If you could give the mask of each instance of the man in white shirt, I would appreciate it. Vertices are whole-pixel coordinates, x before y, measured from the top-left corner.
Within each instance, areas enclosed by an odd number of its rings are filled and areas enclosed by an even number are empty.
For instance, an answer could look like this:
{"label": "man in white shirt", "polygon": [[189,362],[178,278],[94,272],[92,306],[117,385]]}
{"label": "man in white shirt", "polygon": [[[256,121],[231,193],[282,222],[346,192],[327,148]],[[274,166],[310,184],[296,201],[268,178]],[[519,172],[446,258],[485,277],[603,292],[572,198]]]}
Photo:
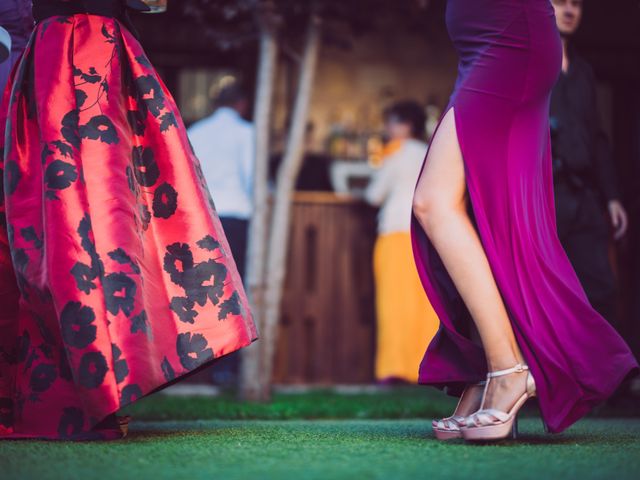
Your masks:
{"label": "man in white shirt", "polygon": [[[188,129],[189,138],[195,153],[201,164],[202,170],[235,260],[239,272],[244,277],[249,223],[253,210],[253,188],[255,145],[253,125],[244,119],[249,107],[248,97],[239,85],[233,84],[222,89],[216,100],[216,110],[212,115],[197,122]],[[235,353],[222,358],[212,370],[210,375],[214,383],[223,387],[236,387],[238,382],[240,356]]]}
{"label": "man in white shirt", "polygon": [[239,271],[244,276],[247,242],[248,226],[253,210],[253,182],[255,149],[254,126],[243,118],[249,107],[248,97],[238,84],[233,84],[222,89],[216,100],[216,110],[212,115],[197,122],[188,129],[188,135],[196,155],[201,163],[202,169]]}

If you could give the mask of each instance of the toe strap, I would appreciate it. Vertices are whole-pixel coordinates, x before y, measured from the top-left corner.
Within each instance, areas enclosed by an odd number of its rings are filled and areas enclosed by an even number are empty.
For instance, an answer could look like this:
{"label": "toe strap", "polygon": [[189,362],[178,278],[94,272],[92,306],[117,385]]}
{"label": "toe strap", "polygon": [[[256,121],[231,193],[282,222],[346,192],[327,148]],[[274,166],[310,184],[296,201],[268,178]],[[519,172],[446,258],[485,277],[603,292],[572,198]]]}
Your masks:
{"label": "toe strap", "polygon": [[477,427],[491,425],[499,423],[503,423],[510,419],[508,414],[499,410],[495,409],[485,409],[477,412],[467,418],[466,422],[466,426],[471,427]]}
{"label": "toe strap", "polygon": [[460,429],[460,425],[464,425],[465,417],[458,415],[453,416],[444,418],[440,420],[433,422],[433,426],[438,429],[443,430],[451,430],[456,431]]}

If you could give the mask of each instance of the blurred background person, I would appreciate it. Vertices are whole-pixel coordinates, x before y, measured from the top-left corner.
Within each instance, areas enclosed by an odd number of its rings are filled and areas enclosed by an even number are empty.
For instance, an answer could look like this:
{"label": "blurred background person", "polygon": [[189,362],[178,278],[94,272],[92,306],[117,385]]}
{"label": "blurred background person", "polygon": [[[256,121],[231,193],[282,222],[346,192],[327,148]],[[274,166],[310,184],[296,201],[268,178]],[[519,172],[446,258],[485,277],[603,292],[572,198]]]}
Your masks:
{"label": "blurred background person", "polygon": [[[0,93],[3,92],[8,80],[11,69],[20,56],[27,43],[34,26],[34,22],[31,13],[31,0],[0,0],[0,26],[8,33],[9,43],[7,40],[7,36],[0,33],[0,42],[4,36],[3,46],[0,49],[6,49],[8,58],[0,63]],[[2,52],[0,52],[0,59],[3,58]]]}
{"label": "blurred background person", "polygon": [[427,147],[424,143],[426,116],[421,106],[414,101],[404,101],[395,104],[385,111],[384,117],[386,134],[389,140],[384,150],[382,166],[375,173],[364,193],[367,202],[380,208],[378,220],[378,236],[374,251],[374,270],[376,293],[377,331],[377,346],[375,364],[375,376],[379,383],[417,382],[419,365],[424,355],[425,348],[437,331],[439,321],[422,289],[413,259],[410,232],[410,215],[414,188],[418,178]]}
{"label": "blurred background person", "polygon": [[254,134],[253,125],[243,118],[249,111],[248,95],[238,83],[233,83],[222,88],[215,100],[215,110],[213,114],[193,124],[187,131],[196,156],[200,159],[204,176],[210,190],[215,193],[214,202],[232,250],[233,255],[241,275],[245,275],[245,265],[248,227],[253,208]]}
{"label": "blurred background person", "polygon": [[571,45],[571,38],[580,25],[583,11],[583,0],[553,0],[557,25],[562,38],[563,50],[562,72],[551,96],[551,124],[553,165],[557,226],[560,239],[593,307],[613,325],[619,329],[617,310],[617,287],[609,255],[611,231],[613,226],[613,236],[618,241],[627,231],[627,215],[621,202],[613,160],[607,137],[602,128],[598,110],[595,78],[591,66],[575,52]]}
{"label": "blurred background person", "polygon": [[[249,99],[247,94],[239,83],[235,82],[222,88],[214,101],[214,113],[192,125],[188,130],[188,135],[196,155],[200,160],[206,182],[211,192],[215,192],[213,199],[239,272],[244,278],[246,267],[246,257],[249,223],[253,210],[253,184],[255,152],[254,128],[252,124],[243,118],[249,111]],[[235,353],[222,358],[211,372],[214,383],[222,387],[235,388],[238,382],[240,355]]]}

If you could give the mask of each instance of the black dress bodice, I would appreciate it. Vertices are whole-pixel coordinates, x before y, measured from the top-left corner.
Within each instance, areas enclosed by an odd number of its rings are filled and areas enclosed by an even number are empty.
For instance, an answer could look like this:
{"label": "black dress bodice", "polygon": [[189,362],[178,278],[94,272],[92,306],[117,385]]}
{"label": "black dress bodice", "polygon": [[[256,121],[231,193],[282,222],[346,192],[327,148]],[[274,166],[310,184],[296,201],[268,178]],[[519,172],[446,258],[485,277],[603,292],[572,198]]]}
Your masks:
{"label": "black dress bodice", "polygon": [[148,11],[149,7],[145,3],[140,0],[33,0],[33,15],[36,22],[52,16],[83,14],[83,13],[117,18],[121,19],[125,19],[128,10],[144,11]]}

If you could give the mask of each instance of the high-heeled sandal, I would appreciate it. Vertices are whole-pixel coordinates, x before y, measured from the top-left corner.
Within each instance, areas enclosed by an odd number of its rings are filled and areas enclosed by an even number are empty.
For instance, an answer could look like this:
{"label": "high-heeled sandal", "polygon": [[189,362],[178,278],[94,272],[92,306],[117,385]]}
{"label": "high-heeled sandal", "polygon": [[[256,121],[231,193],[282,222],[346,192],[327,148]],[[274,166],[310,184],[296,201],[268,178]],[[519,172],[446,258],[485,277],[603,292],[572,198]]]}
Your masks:
{"label": "high-heeled sandal", "polygon": [[[468,386],[460,397],[460,398],[456,407],[453,415],[437,420],[432,420],[432,429],[437,440],[445,440],[462,438],[461,428],[464,424],[465,420],[467,417],[463,415],[456,415],[456,414],[464,396],[467,392]],[[472,387],[479,386],[483,386],[486,384],[485,380],[478,383],[470,385]]]}
{"label": "high-heeled sandal", "polygon": [[[504,439],[510,437],[515,439],[517,436],[517,415],[522,406],[532,397],[536,396],[536,388],[534,379],[527,365],[518,364],[512,368],[488,373],[485,389],[482,400],[480,409],[476,412],[465,419],[464,424],[461,428],[462,435],[465,440],[474,441],[491,441]],[[487,391],[491,378],[494,378],[507,375],[514,373],[528,372],[526,383],[526,389],[507,413],[496,409],[485,409],[484,406]]]}

